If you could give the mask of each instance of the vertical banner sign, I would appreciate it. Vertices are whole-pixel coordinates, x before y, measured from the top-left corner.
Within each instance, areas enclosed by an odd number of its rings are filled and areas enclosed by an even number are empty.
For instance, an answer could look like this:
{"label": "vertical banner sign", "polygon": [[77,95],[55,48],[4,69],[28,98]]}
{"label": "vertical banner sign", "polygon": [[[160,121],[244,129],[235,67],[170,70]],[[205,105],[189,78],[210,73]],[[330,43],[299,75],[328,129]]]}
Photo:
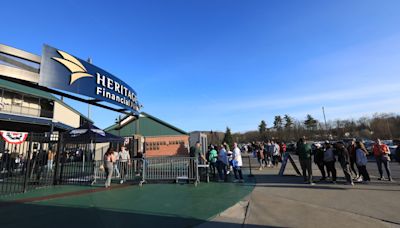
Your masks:
{"label": "vertical banner sign", "polygon": [[0,131],[0,133],[3,139],[7,142],[11,144],[21,144],[27,139],[28,133],[24,132],[20,132],[4,131]]}
{"label": "vertical banner sign", "polygon": [[113,75],[100,68],[60,50],[54,48],[44,44],[40,72],[40,76],[39,85],[45,87],[57,89],[91,97],[99,101],[104,101],[118,106],[133,113],[138,114],[138,104],[135,91],[127,84]]}

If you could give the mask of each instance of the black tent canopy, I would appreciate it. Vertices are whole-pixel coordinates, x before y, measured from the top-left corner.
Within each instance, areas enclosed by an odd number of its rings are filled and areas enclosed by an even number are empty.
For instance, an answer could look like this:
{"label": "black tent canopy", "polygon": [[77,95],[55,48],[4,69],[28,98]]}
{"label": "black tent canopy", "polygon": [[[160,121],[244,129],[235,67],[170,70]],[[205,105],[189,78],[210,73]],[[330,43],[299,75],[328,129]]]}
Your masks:
{"label": "black tent canopy", "polygon": [[108,133],[100,129],[94,125],[90,123],[87,122],[78,128],[70,130],[65,133],[63,138],[64,142],[69,143],[107,143],[105,142],[122,143],[124,140],[124,138]]}

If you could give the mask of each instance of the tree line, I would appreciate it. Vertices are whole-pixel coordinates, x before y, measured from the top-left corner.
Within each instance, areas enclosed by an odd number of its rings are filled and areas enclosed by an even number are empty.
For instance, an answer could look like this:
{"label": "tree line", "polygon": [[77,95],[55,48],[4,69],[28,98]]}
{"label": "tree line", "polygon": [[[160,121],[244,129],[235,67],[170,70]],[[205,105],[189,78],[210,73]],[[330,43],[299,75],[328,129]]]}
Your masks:
{"label": "tree line", "polygon": [[258,126],[258,130],[250,131],[243,133],[232,133],[228,126],[224,135],[216,132],[211,132],[211,138],[209,137],[210,143],[215,144],[223,142],[231,144],[235,141],[243,143],[257,141],[263,141],[269,139],[273,139],[287,142],[294,141],[303,136],[311,140],[338,140],[346,138],[374,139],[378,138],[383,139],[389,139],[400,140],[400,115],[392,113],[377,113],[369,117],[363,117],[356,119],[339,119],[326,122],[321,122],[316,119],[310,114],[306,115],[305,119],[301,120],[296,119],[287,114],[275,116],[271,127],[269,127],[267,122],[262,119]]}

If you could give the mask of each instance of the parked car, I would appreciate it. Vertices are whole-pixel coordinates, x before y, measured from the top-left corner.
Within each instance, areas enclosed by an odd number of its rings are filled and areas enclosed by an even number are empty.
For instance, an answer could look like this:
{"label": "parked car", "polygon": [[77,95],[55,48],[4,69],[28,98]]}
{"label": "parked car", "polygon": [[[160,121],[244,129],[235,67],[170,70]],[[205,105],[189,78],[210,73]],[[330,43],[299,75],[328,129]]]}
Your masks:
{"label": "parked car", "polygon": [[295,143],[291,142],[293,143],[288,143],[287,146],[287,152],[295,152],[296,150],[296,143]]}

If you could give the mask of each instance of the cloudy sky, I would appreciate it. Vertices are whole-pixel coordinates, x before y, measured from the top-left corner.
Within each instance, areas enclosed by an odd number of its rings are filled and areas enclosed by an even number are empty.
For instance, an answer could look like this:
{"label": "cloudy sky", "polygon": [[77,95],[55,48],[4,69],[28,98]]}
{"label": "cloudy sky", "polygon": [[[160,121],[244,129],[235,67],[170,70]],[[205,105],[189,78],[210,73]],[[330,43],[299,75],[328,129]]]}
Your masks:
{"label": "cloudy sky", "polygon": [[[187,131],[198,130],[224,130],[228,125],[234,132],[256,129],[261,120],[266,120],[268,125],[272,125],[274,115],[288,114],[302,121],[308,113],[321,120],[324,105],[328,121],[340,118],[354,118],[379,112],[389,112],[400,113],[400,1],[341,0],[335,1],[293,1],[287,0],[255,1],[235,1],[147,0],[142,1],[7,1],[2,3],[2,17],[4,22],[0,31],[0,43],[23,49],[40,55],[44,42],[83,59],[91,56],[94,64],[112,73],[128,83],[138,92],[138,97],[144,106],[142,110]],[[113,123],[118,114],[92,107],[92,118],[99,127],[107,127]],[[87,105],[69,101],[71,105],[86,114]]]}

